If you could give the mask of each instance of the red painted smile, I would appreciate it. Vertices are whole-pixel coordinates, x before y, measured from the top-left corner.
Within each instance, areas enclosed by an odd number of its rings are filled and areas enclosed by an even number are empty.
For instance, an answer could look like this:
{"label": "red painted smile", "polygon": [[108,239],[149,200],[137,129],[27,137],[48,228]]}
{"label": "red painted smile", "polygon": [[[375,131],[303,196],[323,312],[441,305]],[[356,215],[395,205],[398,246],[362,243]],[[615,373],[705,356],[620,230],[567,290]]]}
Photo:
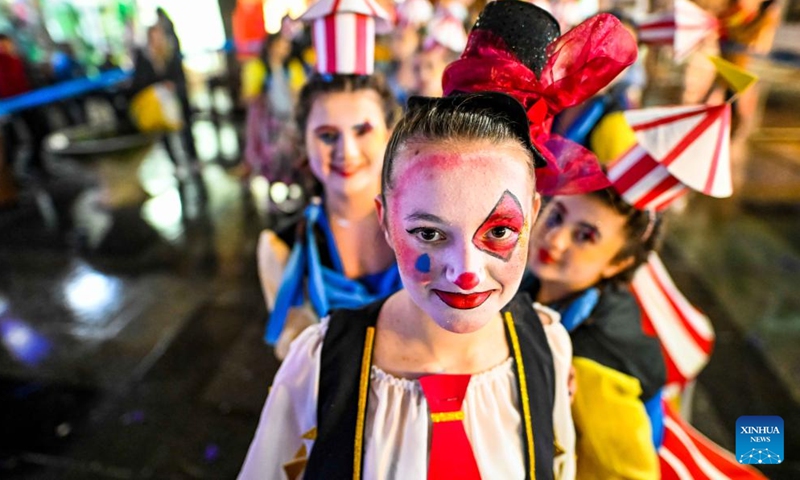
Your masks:
{"label": "red painted smile", "polygon": [[540,249],[538,253],[538,257],[541,264],[547,265],[555,263],[556,260],[550,255],[548,251],[544,249]]}
{"label": "red painted smile", "polygon": [[443,291],[434,289],[434,293],[440,298],[440,300],[452,308],[464,310],[473,309],[478,307],[486,301],[492,293],[492,291],[480,292],[479,293],[463,294]]}
{"label": "red painted smile", "polygon": [[360,171],[364,166],[347,167],[340,165],[330,164],[330,170],[340,176],[346,178],[350,177],[354,175]]}

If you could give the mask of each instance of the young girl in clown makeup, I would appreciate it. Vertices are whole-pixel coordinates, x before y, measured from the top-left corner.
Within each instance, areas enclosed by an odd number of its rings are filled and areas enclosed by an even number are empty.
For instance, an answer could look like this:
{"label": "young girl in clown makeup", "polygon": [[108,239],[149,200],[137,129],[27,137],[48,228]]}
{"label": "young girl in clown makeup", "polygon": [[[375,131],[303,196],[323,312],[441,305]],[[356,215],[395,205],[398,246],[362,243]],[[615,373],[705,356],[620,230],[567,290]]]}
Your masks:
{"label": "young girl in clown makeup", "polygon": [[533,169],[542,158],[530,141],[527,116],[521,105],[504,94],[484,93],[441,98],[414,98],[387,146],[381,193],[376,202],[386,241],[395,253],[404,290],[357,310],[337,310],[320,324],[309,327],[294,342],[275,379],[240,478],[307,478],[361,478],[402,479],[444,478],[496,479],[553,478],[556,447],[553,432],[554,364],[542,324],[527,295],[517,293],[526,264],[530,226],[537,217],[539,206]]}
{"label": "young girl in clown makeup", "polygon": [[307,326],[314,323],[330,309],[360,305],[397,291],[401,286],[392,252],[384,240],[372,201],[380,190],[380,176],[386,144],[398,113],[398,107],[389,89],[380,77],[374,75],[314,74],[302,89],[296,109],[298,126],[303,136],[308,165],[320,188],[321,198],[307,209],[303,218],[296,218],[272,231],[268,229],[261,234],[258,250],[259,275],[268,308],[271,313],[266,340],[276,344],[276,356],[285,357],[290,342]]}
{"label": "young girl in clown makeup", "polygon": [[560,312],[563,325],[569,330],[573,345],[576,390],[572,409],[577,437],[577,479],[626,478],[660,478],[657,450],[661,435],[660,390],[665,383],[666,371],[658,339],[643,333],[639,307],[628,286],[636,270],[656,247],[660,236],[661,218],[659,214],[636,209],[624,201],[614,188],[610,188],[582,195],[556,196],[549,201],[533,230],[528,265],[533,275],[523,288],[537,301]]}

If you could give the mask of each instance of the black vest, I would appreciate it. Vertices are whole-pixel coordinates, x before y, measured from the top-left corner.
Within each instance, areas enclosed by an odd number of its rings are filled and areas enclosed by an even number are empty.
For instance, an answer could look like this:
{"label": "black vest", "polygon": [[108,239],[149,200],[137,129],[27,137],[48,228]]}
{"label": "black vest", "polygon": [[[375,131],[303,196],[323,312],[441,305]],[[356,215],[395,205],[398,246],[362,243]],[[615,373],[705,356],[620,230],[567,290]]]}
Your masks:
{"label": "black vest", "polygon": [[[333,312],[322,346],[317,414],[317,434],[305,471],[304,479],[360,479],[363,462],[363,443],[356,441],[363,438],[371,358],[371,339],[378,316],[385,300],[380,300],[357,310],[341,310]],[[514,370],[518,385],[522,423],[522,436],[527,479],[531,479],[531,450],[535,461],[535,480],[553,479],[554,437],[552,415],[554,403],[554,369],[552,355],[541,323],[527,294],[520,293],[502,310],[506,324],[506,335],[514,360]]]}

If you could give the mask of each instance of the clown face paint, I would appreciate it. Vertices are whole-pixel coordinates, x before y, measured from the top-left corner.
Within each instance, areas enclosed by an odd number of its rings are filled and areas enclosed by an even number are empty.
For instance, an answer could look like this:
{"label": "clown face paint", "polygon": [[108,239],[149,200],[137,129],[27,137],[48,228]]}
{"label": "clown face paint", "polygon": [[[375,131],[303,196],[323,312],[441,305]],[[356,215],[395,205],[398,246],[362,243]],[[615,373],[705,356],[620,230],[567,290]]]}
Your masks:
{"label": "clown face paint", "polygon": [[533,229],[528,267],[543,283],[559,293],[559,299],[592,286],[619,273],[628,264],[614,260],[626,242],[625,229],[626,217],[598,199],[586,194],[554,197],[547,205],[540,220]]}
{"label": "clown face paint", "polygon": [[389,136],[381,100],[377,92],[370,90],[359,90],[351,92],[341,92],[322,94],[315,99],[309,114],[305,132],[305,141],[311,171],[324,187],[326,194],[348,196],[362,194],[371,199],[380,191],[380,180],[384,153]]}
{"label": "clown face paint", "polygon": [[430,258],[428,254],[422,254],[417,260],[415,267],[419,272],[424,273],[430,273]]}
{"label": "clown face paint", "polygon": [[478,230],[473,238],[474,245],[482,251],[503,260],[508,261],[516,246],[519,235],[511,232],[521,232],[524,224],[524,214],[518,199],[507,189],[491,213]]}
{"label": "clown face paint", "polygon": [[440,326],[448,331],[463,333],[476,331],[492,320],[516,293],[525,267],[529,227],[538,212],[538,202],[534,208],[533,181],[526,152],[513,143],[494,144],[483,140],[455,145],[451,143],[433,143],[408,147],[396,157],[391,189],[386,194],[386,204],[383,208],[389,241],[395,251],[404,286],[412,300]]}

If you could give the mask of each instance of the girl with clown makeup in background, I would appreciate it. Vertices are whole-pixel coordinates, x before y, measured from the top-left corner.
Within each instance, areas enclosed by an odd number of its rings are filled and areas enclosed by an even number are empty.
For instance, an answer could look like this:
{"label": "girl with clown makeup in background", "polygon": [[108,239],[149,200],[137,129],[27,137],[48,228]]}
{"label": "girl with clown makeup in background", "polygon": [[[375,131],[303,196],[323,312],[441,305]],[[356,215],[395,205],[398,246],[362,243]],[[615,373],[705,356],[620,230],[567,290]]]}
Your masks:
{"label": "girl with clown makeup in background", "polygon": [[385,147],[400,110],[382,78],[372,74],[373,63],[369,53],[374,46],[374,36],[367,35],[356,38],[356,27],[374,31],[374,23],[387,15],[371,0],[357,0],[348,2],[316,2],[302,18],[314,22],[315,38],[325,38],[321,30],[339,27],[335,42],[353,42],[353,51],[362,53],[352,58],[337,55],[337,45],[315,42],[318,62],[317,70],[300,92],[296,115],[310,169],[319,184],[322,198],[313,200],[302,217],[277,228],[278,233],[268,230],[261,234],[258,250],[259,275],[270,315],[266,336],[268,342],[276,345],[276,356],[285,357],[290,342],[307,326],[315,323],[331,309],[363,305],[397,291],[401,286],[393,254],[383,237],[373,203],[380,190],[380,175]]}
{"label": "girl with clown makeup in background", "polygon": [[[693,478],[763,478],[756,470],[737,463],[733,456],[701,435],[683,420],[668,400],[665,386],[680,389],[694,377],[686,378],[688,361],[697,356],[695,348],[702,348],[702,322],[708,322],[677,290],[655,254],[662,233],[662,210],[688,191],[692,178],[673,176],[651,158],[639,144],[609,166],[611,187],[586,194],[553,196],[533,230],[528,264],[533,275],[522,288],[539,302],[559,312],[572,340],[576,387],[572,409],[577,438],[577,479],[631,478],[683,478],[690,471]],[[720,169],[710,177],[710,182],[729,175],[728,159],[719,159]],[[663,182],[652,182],[654,174],[662,174]],[[722,128],[718,135],[729,136],[728,129]],[[672,184],[675,188],[664,190],[661,186]],[[694,375],[703,367],[696,365]],[[647,166],[656,168],[648,173]]]}
{"label": "girl with clown makeup in background", "polygon": [[412,97],[408,112],[395,129],[386,152],[381,192],[377,205],[387,241],[395,253],[405,289],[358,310],[336,310],[328,319],[305,330],[293,344],[275,379],[240,478],[295,478],[304,470],[304,478],[371,478],[394,479],[435,478],[553,478],[556,445],[553,432],[554,364],[542,323],[526,295],[517,293],[526,261],[529,230],[540,208],[535,188],[534,165],[542,165],[541,154],[530,142],[525,111],[514,99],[499,93],[484,93],[440,98]]}
{"label": "girl with clown makeup in background", "polygon": [[564,326],[569,330],[573,345],[573,362],[577,387],[572,408],[577,434],[578,478],[660,478],[655,442],[660,443],[659,425],[651,425],[647,411],[660,409],[660,391],[666,381],[666,373],[658,339],[643,332],[639,307],[628,286],[633,274],[658,243],[662,219],[657,214],[636,209],[625,203],[613,187],[583,195],[557,196],[550,200],[539,223],[534,226],[528,265],[534,275],[525,289],[535,300],[560,312]]}

